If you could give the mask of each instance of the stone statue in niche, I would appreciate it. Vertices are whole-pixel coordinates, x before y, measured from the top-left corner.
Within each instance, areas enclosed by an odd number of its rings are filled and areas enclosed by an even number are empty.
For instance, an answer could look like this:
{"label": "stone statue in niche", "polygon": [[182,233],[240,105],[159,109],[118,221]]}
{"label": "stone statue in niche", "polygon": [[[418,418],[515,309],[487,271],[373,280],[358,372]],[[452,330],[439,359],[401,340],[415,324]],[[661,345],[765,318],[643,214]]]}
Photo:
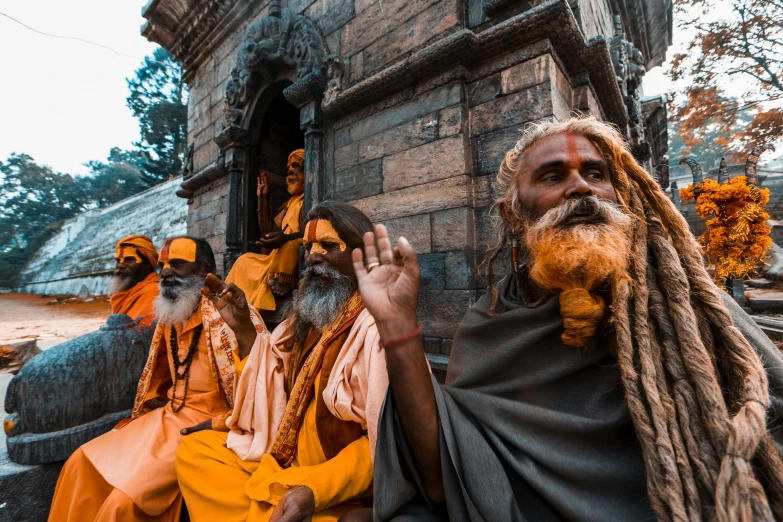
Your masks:
{"label": "stone statue in niche", "polygon": [[194,174],[193,170],[194,166],[193,162],[194,156],[194,145],[191,143],[185,150],[185,156],[183,164],[183,179],[188,179]]}
{"label": "stone statue in niche", "polygon": [[345,68],[345,64],[338,54],[331,54],[326,61],[326,72],[328,79],[322,104],[327,105],[334,102],[343,88],[343,76]]}

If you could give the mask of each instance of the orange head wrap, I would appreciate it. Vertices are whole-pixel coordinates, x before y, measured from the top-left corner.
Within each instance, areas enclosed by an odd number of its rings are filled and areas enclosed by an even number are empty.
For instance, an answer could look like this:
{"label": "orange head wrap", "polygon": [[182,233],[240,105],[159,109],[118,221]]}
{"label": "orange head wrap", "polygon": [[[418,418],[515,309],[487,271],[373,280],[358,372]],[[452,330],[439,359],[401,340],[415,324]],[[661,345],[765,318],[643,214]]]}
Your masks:
{"label": "orange head wrap", "polygon": [[141,262],[139,255],[145,258],[155,267],[158,262],[158,253],[151,239],[146,236],[140,235],[132,235],[124,238],[117,242],[115,249],[115,257],[119,259],[126,257],[137,257],[137,262]]}
{"label": "orange head wrap", "polygon": [[298,160],[303,166],[305,158],[305,153],[304,149],[297,149],[290,153],[288,157],[288,166],[290,167],[292,160]]}

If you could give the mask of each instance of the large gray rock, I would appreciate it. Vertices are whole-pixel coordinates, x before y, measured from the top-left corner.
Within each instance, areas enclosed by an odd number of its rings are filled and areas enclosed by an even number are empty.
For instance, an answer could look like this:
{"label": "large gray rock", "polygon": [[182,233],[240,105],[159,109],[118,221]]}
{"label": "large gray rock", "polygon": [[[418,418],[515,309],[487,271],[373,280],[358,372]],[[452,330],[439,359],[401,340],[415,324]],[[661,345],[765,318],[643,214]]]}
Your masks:
{"label": "large gray rock", "polygon": [[41,464],[66,460],[80,445],[108,431],[121,419],[130,416],[138,381],[146,360],[153,332],[152,325],[142,326],[125,315],[116,314],[111,316],[100,330],[63,343],[31,359],[10,382],[6,395],[5,408],[8,413],[4,426],[7,437],[7,448],[10,459],[18,464]]}

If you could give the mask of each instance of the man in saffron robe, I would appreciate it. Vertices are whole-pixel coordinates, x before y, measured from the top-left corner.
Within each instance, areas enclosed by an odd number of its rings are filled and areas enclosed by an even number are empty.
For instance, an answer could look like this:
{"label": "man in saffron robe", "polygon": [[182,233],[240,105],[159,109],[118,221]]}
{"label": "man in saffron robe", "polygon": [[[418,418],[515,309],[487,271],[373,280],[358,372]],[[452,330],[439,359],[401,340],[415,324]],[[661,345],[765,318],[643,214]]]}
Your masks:
{"label": "man in saffron robe", "polygon": [[304,236],[306,267],[291,314],[270,336],[260,333],[238,383],[234,408],[228,423],[229,432],[203,431],[184,437],[177,456],[177,474],[192,522],[233,521],[303,520],[336,521],[347,512],[363,508],[371,493],[376,424],[388,380],[374,322],[356,291],[356,279],[350,260],[351,248],[362,244],[362,234],[373,229],[370,221],[361,211],[343,203],[325,202],[315,207],[309,214]]}
{"label": "man in saffron robe", "polygon": [[[781,443],[783,439],[783,356],[756,325],[707,275],[700,250],[686,222],[652,177],[637,163],[617,129],[589,117],[532,124],[504,160],[497,177],[499,242],[488,258],[489,290],[466,314],[454,338],[445,385],[432,381],[417,332],[418,263],[410,243],[401,238],[393,251],[385,229],[378,225],[376,235],[367,234],[364,260],[360,249],[353,254],[362,299],[377,321],[389,369],[390,389],[379,426],[375,470],[374,520],[532,521],[743,520],[783,520]],[[495,276],[495,259],[509,246],[513,271],[498,282]],[[364,265],[380,264],[366,272]]]}
{"label": "man in saffron robe", "polygon": [[188,237],[177,237],[166,241],[160,253],[161,292],[154,304],[158,321],[147,362],[140,379],[131,421],[120,424],[113,430],[81,446],[67,461],[58,480],[49,517],[50,522],[131,521],[179,521],[182,507],[182,498],[177,485],[174,462],[183,429],[203,423],[222,427],[233,406],[236,363],[248,355],[258,332],[267,332],[256,312],[248,306],[240,290],[230,285],[215,302],[201,295],[207,274],[215,270],[214,256],[207,241]]}
{"label": "man in saffron robe", "polygon": [[160,280],[155,268],[158,262],[158,253],[150,239],[142,235],[132,235],[119,240],[115,247],[115,254],[116,268],[107,293],[111,296],[112,314],[126,314],[133,319],[154,314],[154,301],[159,293],[159,284]]}
{"label": "man in saffron robe", "polygon": [[[304,149],[297,149],[289,155],[286,181],[288,193],[292,196],[280,208],[273,218],[277,231],[265,234],[256,244],[271,251],[267,254],[245,253],[237,259],[226,278],[226,282],[233,283],[244,290],[249,303],[260,311],[265,310],[272,311],[276,309],[275,295],[282,296],[288,295],[296,284],[299,255],[302,233],[301,225],[304,196]],[[268,180],[263,174],[259,189],[259,200],[269,189]]]}

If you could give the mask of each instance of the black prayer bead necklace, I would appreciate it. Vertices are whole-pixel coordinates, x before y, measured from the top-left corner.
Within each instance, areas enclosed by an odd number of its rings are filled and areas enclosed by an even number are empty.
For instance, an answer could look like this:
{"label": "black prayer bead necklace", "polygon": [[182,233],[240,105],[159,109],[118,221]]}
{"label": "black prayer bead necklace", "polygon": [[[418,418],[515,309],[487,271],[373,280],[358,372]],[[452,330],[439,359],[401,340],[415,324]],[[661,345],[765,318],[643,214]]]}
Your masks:
{"label": "black prayer bead necklace", "polygon": [[[198,348],[198,344],[203,328],[203,324],[197,325],[194,329],[193,336],[187,354],[184,359],[180,360],[178,354],[178,337],[173,323],[171,326],[169,343],[174,367],[174,379],[172,395],[172,409],[175,413],[180,411],[185,404],[188,390],[188,384],[191,366],[193,359]],[[183,396],[178,406],[174,404],[176,397],[177,383],[184,379],[184,389]],[[184,366],[184,371],[180,374],[180,368]]]}

